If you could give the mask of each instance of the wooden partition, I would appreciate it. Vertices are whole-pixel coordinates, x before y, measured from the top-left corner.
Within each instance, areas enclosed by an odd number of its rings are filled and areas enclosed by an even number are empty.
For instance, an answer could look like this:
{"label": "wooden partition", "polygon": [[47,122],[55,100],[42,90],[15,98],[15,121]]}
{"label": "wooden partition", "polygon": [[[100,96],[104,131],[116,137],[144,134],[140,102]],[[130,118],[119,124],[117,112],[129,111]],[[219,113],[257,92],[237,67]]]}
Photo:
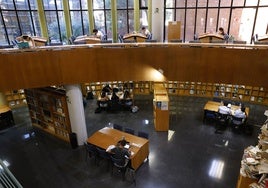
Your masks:
{"label": "wooden partition", "polygon": [[[267,61],[268,57],[268,49],[227,48],[230,46],[222,47],[192,47],[189,45],[173,45],[163,44],[151,46],[133,44],[127,47],[120,47],[111,45],[106,47],[101,46],[91,47],[87,45],[81,46],[73,46],[58,48],[51,47],[28,50],[12,50],[8,51],[0,50],[0,91],[4,91],[14,89],[40,87],[54,85],[74,84],[79,83],[101,81],[117,80],[124,81],[155,81],[174,80],[213,83],[219,83],[242,84],[253,86],[259,86],[268,88],[267,75],[268,65]],[[157,70],[160,68],[163,70],[164,80],[158,80],[151,74],[153,70]]]}

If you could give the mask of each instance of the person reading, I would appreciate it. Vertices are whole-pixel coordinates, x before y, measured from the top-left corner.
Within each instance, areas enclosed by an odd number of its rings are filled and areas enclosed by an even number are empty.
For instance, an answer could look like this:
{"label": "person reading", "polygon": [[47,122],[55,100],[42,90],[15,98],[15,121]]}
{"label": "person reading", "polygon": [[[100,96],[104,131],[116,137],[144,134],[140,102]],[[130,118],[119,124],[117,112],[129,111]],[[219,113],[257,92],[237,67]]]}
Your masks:
{"label": "person reading", "polygon": [[97,29],[93,29],[93,34],[95,37],[100,39],[101,41],[103,37],[104,36],[102,32]]}
{"label": "person reading", "polygon": [[151,34],[149,30],[145,27],[143,26],[141,29],[141,34],[145,35],[147,38],[150,38]]}
{"label": "person reading", "polygon": [[220,26],[218,34],[222,36],[223,36],[223,37],[226,42],[229,38],[229,35],[226,33],[225,32],[223,28],[221,27]]}
{"label": "person reading", "polygon": [[128,142],[124,139],[123,139],[119,141],[118,141],[117,145],[109,151],[108,152],[112,154],[112,155],[115,159],[119,159],[120,160],[119,165],[123,165],[122,166],[127,162],[128,162],[128,160],[131,154],[129,150],[125,148],[125,146],[127,143]]}

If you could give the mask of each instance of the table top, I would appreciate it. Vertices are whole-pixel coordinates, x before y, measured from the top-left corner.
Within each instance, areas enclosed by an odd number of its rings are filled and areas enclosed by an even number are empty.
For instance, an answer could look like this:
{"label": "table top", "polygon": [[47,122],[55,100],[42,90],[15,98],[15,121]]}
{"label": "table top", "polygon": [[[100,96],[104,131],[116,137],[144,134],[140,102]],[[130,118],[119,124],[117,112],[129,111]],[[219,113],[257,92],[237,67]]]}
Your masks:
{"label": "table top", "polygon": [[10,111],[11,109],[6,105],[0,105],[0,113],[4,113]]}
{"label": "table top", "polygon": [[[219,102],[213,101],[209,101],[205,104],[204,109],[205,110],[211,111],[218,112],[218,109],[220,105],[221,107],[221,103]],[[233,115],[235,113],[233,112],[241,107],[236,105],[231,105],[231,111]],[[247,107],[246,106],[245,111],[248,117],[249,113],[249,107]]]}
{"label": "table top", "polygon": [[207,37],[215,37],[223,40],[224,38],[222,35],[210,33],[206,33],[201,35],[200,34],[199,39]]}
{"label": "table top", "polygon": [[144,35],[140,33],[131,33],[129,34],[125,34],[123,37],[123,39],[125,39],[133,37],[140,37],[146,39],[148,38]]}
{"label": "table top", "polygon": [[108,127],[104,127],[96,132],[91,136],[88,138],[87,142],[103,149],[107,149],[110,145],[116,145],[118,141],[122,140],[122,138],[123,136],[128,143],[129,141],[130,146],[129,150],[130,150],[132,154],[130,158],[130,159],[134,157],[142,146],[148,143],[150,141],[147,139],[143,138],[120,131],[119,130]]}

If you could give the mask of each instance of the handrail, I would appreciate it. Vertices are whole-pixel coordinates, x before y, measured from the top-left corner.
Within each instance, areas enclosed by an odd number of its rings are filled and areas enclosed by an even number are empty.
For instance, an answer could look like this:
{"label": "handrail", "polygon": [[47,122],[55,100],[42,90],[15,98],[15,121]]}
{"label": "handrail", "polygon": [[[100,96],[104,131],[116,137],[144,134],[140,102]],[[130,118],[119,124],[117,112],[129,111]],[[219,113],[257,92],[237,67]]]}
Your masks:
{"label": "handrail", "polygon": [[23,187],[14,176],[6,166],[3,162],[4,161],[0,160],[0,187],[9,188],[23,188]]}
{"label": "handrail", "polygon": [[219,48],[217,47],[228,48],[251,49],[268,49],[268,45],[262,44],[243,44],[223,43],[173,43],[159,42],[155,43],[145,42],[142,42],[138,43],[103,43],[89,44],[69,45],[49,46],[45,46],[35,47],[24,49],[12,48],[0,49],[0,53],[24,52],[30,51],[29,52],[48,50],[68,50],[80,48],[105,48],[109,47],[111,48],[115,48],[122,47],[120,48],[137,47],[153,47],[151,46],[160,47],[176,46],[181,47],[201,47],[205,48],[210,47],[208,48],[214,47]]}

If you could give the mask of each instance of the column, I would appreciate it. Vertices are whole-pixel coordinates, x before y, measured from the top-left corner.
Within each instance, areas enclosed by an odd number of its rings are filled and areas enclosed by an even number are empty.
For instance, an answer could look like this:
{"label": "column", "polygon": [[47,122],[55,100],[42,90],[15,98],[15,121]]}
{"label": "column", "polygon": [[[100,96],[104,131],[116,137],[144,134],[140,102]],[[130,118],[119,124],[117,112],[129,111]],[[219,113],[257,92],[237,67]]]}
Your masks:
{"label": "column", "polygon": [[65,85],[67,99],[67,103],[69,114],[70,121],[72,130],[72,132],[76,133],[77,137],[78,145],[83,145],[83,144],[87,139],[88,138],[87,133],[85,117],[84,111],[83,100],[81,89],[81,86],[77,84],[78,85]]}

